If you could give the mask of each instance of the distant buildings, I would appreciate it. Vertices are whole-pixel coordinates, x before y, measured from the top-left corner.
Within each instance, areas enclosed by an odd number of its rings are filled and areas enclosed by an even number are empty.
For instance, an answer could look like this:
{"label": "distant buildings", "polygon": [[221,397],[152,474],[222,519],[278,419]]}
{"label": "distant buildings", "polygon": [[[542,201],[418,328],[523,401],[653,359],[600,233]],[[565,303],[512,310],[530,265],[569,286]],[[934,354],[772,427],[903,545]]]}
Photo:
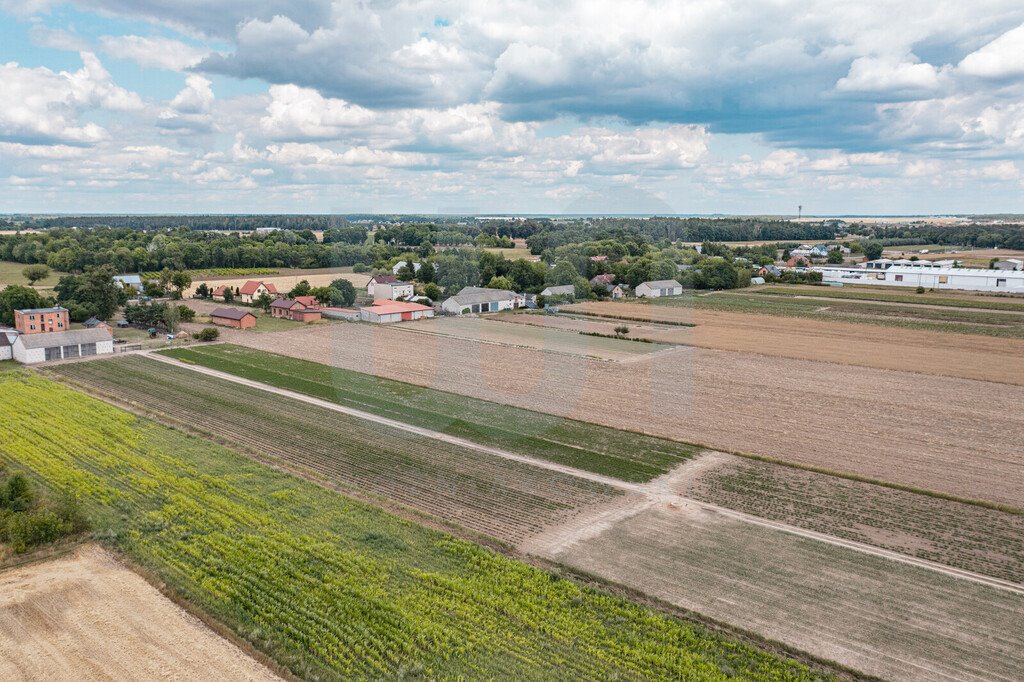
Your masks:
{"label": "distant buildings", "polygon": [[575,285],[569,285],[549,286],[540,292],[540,295],[547,297],[575,298]]}
{"label": "distant buildings", "polygon": [[913,264],[890,264],[886,267],[879,266],[858,268],[823,267],[814,268],[822,274],[823,283],[879,285],[883,286],[922,287],[926,289],[944,289],[1020,293],[1024,293],[1024,271],[1011,271],[995,269],[967,268],[957,268],[946,266],[924,265],[928,261],[918,261]]}

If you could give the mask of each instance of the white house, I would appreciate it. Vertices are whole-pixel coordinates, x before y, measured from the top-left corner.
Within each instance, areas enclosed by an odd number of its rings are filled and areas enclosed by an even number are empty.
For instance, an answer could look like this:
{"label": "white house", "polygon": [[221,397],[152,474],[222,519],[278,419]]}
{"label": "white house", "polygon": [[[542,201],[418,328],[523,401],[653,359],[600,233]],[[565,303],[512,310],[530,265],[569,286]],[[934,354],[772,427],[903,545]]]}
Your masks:
{"label": "white house", "polygon": [[375,300],[396,300],[400,298],[408,299],[414,296],[414,284],[397,281],[392,283],[381,283],[374,286],[373,295]]}
{"label": "white house", "polygon": [[504,310],[511,310],[524,304],[524,298],[513,291],[475,287],[465,287],[455,295],[442,302],[442,310],[447,313],[460,315],[467,313],[497,312]]}
{"label": "white house", "polygon": [[278,292],[275,285],[272,283],[253,280],[248,280],[239,290],[239,295],[241,302],[251,304],[265,293],[273,299],[278,298]]}
{"label": "white house", "polygon": [[407,261],[399,261],[392,266],[392,273],[397,276],[400,270],[404,267],[408,265],[412,268],[414,273],[418,273],[422,266],[422,263],[418,262],[412,262],[411,264]]}
{"label": "white house", "polygon": [[362,321],[377,323],[389,323],[434,317],[434,311],[432,307],[410,302],[397,302],[389,301],[375,301],[373,305],[360,308],[359,316]]}
{"label": "white house", "polygon": [[640,297],[655,298],[669,296],[681,295],[683,291],[682,285],[678,282],[674,280],[661,280],[655,281],[642,282],[635,289],[635,296]]}
{"label": "white house", "polygon": [[113,340],[109,331],[101,328],[31,334],[21,334],[13,341],[12,354],[14,359],[25,364],[32,364],[47,361],[113,353]]}
{"label": "white house", "polygon": [[927,289],[944,289],[1024,293],[1024,271],[1006,271],[994,269],[937,267],[914,265],[892,265],[887,268],[832,268],[822,267],[813,269],[822,273],[824,283],[858,284],[903,287],[923,287]]}
{"label": "white house", "polygon": [[539,294],[546,297],[564,297],[575,298],[575,286],[570,284],[568,285],[550,286],[545,289]]}

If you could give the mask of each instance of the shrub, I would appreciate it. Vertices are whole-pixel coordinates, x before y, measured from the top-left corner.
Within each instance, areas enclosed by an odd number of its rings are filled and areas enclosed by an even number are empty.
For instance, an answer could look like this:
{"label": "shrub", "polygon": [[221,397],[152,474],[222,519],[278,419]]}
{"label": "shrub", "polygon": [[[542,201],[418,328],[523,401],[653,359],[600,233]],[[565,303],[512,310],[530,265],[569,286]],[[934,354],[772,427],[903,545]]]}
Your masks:
{"label": "shrub", "polygon": [[917,295],[918,294],[922,294],[925,293],[925,288],[922,286],[918,286],[916,290]]}
{"label": "shrub", "polygon": [[206,327],[198,332],[194,332],[192,335],[193,339],[204,342],[209,342],[217,340],[219,337],[219,329],[212,327]]}
{"label": "shrub", "polygon": [[47,509],[40,509],[12,515],[7,524],[7,535],[12,548],[17,553],[21,553],[32,547],[54,541],[69,532],[69,527],[58,515],[55,511]]}
{"label": "shrub", "polygon": [[195,311],[186,305],[178,305],[179,319],[183,322],[192,322],[195,317]]}
{"label": "shrub", "polygon": [[353,273],[363,273],[368,272],[369,268],[366,264],[362,263],[355,263],[353,266]]}

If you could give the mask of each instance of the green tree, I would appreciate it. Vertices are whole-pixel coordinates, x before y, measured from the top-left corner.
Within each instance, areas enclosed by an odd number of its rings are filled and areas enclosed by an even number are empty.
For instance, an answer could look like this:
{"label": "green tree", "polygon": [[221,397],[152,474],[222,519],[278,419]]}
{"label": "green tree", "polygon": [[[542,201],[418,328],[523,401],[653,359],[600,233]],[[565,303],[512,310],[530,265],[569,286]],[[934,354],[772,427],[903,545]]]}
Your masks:
{"label": "green tree", "polygon": [[863,249],[864,255],[870,260],[876,260],[882,257],[883,247],[878,241],[869,241],[863,244]]}
{"label": "green tree", "polygon": [[163,321],[165,325],[170,333],[177,333],[180,323],[180,315],[179,306],[168,303],[164,304],[163,317]]}
{"label": "green tree", "polygon": [[182,322],[192,322],[195,317],[195,311],[187,305],[179,305],[177,306],[179,318]]}
{"label": "green tree", "polygon": [[188,272],[178,270],[174,272],[171,277],[170,283],[176,290],[177,298],[182,298],[184,292],[192,283],[192,279]]}
{"label": "green tree", "polygon": [[22,271],[23,276],[27,279],[30,285],[35,285],[35,283],[47,277],[50,271],[48,266],[40,264],[26,266]]}
{"label": "green tree", "polygon": [[828,252],[827,262],[830,264],[842,264],[844,261],[844,257],[840,249],[833,249]]}
{"label": "green tree", "polygon": [[442,296],[442,292],[439,286],[431,282],[425,285],[423,289],[423,294],[433,301],[437,301],[440,300]]}
{"label": "green tree", "polygon": [[[274,300],[267,292],[264,292],[254,299],[254,305],[264,310],[264,312],[269,312],[270,307]],[[305,293],[295,295],[309,295],[309,289],[305,289]],[[295,297],[290,295],[291,298]]]}
{"label": "green tree", "polygon": [[311,295],[312,288],[308,280],[302,280],[294,286],[288,293],[288,298],[294,298],[298,296],[306,296]]}
{"label": "green tree", "polygon": [[576,278],[580,276],[576,268],[567,260],[560,260],[551,268],[547,272],[544,279],[544,283],[550,286],[558,286],[572,284]]}
{"label": "green tree", "polygon": [[204,282],[198,285],[195,292],[195,296],[202,299],[207,299],[211,298],[211,292],[207,284]]}
{"label": "green tree", "polygon": [[225,303],[230,303],[234,301],[234,294],[230,286],[225,287],[223,294],[223,299]]}
{"label": "green tree", "polygon": [[11,285],[0,291],[0,323],[14,325],[14,310],[48,307],[53,301],[42,296],[35,290],[27,286]]}
{"label": "green tree", "polygon": [[354,302],[356,298],[356,291],[352,282],[344,278],[339,278],[331,282],[330,287],[341,294],[340,306],[351,306]]}
{"label": "green tree", "polygon": [[485,286],[492,289],[514,290],[515,284],[510,278],[502,276],[493,276]]}

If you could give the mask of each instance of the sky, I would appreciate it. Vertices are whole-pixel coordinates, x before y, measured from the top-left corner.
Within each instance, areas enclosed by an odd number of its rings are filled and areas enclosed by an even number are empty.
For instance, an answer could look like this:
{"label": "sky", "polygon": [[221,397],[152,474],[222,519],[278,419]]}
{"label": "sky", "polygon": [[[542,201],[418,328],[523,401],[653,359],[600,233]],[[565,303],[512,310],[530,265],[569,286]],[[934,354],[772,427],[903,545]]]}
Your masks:
{"label": "sky", "polygon": [[1024,212],[1024,4],[1017,0],[448,0],[0,0],[0,212],[161,213],[560,213],[757,214],[880,215]]}

